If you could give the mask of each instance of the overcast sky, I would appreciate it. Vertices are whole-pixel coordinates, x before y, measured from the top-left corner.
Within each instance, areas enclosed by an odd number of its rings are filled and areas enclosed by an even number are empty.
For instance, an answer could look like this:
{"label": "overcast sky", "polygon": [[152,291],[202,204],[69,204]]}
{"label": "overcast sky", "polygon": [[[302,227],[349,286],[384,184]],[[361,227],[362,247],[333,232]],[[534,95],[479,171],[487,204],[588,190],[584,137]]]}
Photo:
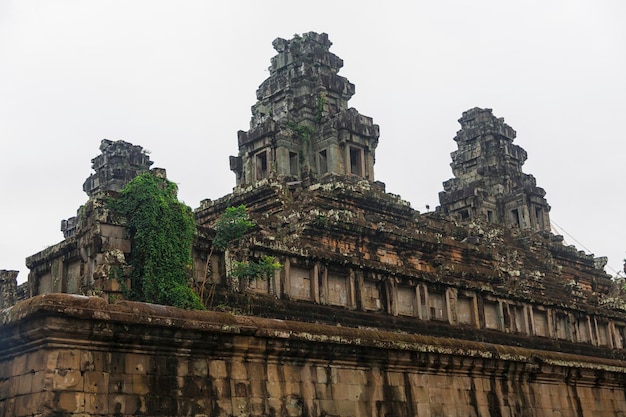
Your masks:
{"label": "overcast sky", "polygon": [[331,1],[61,1],[1,0],[0,9],[0,269],[20,269],[20,282],[28,278],[24,258],[62,240],[59,221],[72,216],[87,199],[81,184],[91,173],[91,159],[99,154],[100,139],[125,140],[150,150],[154,166],[166,168],[170,179],[179,184],[181,199],[195,209],[203,198],[217,199],[233,190],[236,176],[229,170],[228,156],[237,154],[237,130],[248,130],[256,89],[268,75],[273,39],[311,31],[329,33],[333,52],[345,61],[340,73],[356,85],[356,94],[349,104],[381,125],[375,178],[386,183],[387,191],[400,195],[419,211],[437,206],[442,182],[452,177],[450,153],[456,149],[454,138],[462,112],[476,106],[490,108],[518,132],[515,143],[529,152],[524,171],[535,176],[552,208],[551,218],[565,233],[566,241],[587,252],[609,257],[607,272],[615,276],[626,256],[626,138],[624,132],[626,109],[626,4],[623,0],[487,1]]}

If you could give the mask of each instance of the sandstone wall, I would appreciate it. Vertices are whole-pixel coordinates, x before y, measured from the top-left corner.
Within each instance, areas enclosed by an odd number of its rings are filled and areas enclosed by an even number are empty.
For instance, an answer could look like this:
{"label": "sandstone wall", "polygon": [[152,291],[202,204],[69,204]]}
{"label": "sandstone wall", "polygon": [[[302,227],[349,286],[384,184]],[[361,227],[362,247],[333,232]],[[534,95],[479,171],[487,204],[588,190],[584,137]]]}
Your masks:
{"label": "sandstone wall", "polygon": [[19,271],[0,270],[0,310],[11,306],[16,303],[18,297],[18,293],[17,278]]}
{"label": "sandstone wall", "polygon": [[0,334],[0,416],[294,416],[573,416],[625,416],[626,366],[618,361],[440,338],[247,317],[215,312],[190,312],[162,306],[128,302],[108,305],[103,299],[59,294],[34,297],[2,312]]}

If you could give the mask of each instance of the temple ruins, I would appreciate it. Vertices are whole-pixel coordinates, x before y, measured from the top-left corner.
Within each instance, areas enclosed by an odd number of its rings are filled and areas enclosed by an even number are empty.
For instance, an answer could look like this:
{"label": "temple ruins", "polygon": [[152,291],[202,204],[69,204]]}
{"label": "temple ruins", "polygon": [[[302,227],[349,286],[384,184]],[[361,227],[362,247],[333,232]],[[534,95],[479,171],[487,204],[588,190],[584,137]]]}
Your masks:
{"label": "temple ruins", "polygon": [[[374,174],[375,151],[379,140],[379,126],[348,104],[356,87],[338,73],[344,62],[330,51],[328,35],[309,32],[289,39],[276,39],[268,78],[259,87],[248,131],[237,132],[237,155],[229,158],[236,186],[228,196],[204,200],[194,212],[198,232],[193,246],[190,285],[202,293],[207,311],[189,310],[128,300],[128,282],[121,279],[133,242],[126,232],[126,220],[108,204],[133,177],[146,171],[165,178],[165,169],[156,168],[141,146],[122,141],[103,140],[92,165],[95,172],[82,185],[90,200],[61,225],[65,240],[27,258],[28,282],[17,287],[15,271],[0,271],[0,417],[53,416],[248,416],[371,417],[402,416],[545,417],[626,416],[626,299],[603,268],[607,261],[565,245],[562,237],[551,233],[547,194],[522,167],[528,155],[515,141],[517,133],[490,109],[472,108],[462,114],[451,163],[453,178],[444,182],[438,209],[421,214],[398,196],[388,193]],[[227,209],[244,205],[255,227],[231,249],[214,249],[216,223]],[[232,261],[242,254],[252,260],[270,257],[281,265],[274,273],[247,280],[232,276]]]}

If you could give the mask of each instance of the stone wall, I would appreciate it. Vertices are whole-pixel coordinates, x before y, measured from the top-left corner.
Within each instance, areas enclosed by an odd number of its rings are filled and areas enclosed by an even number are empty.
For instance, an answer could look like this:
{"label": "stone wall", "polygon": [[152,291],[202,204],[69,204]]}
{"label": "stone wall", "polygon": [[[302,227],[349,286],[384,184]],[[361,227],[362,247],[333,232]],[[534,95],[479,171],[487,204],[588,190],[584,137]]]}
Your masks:
{"label": "stone wall", "polygon": [[224,416],[513,416],[625,416],[626,367],[619,361],[417,335],[238,316],[226,313],[185,311],[163,306],[126,302],[108,304],[100,298],[53,294],[31,298],[1,312],[0,345],[0,416]]}
{"label": "stone wall", "polygon": [[116,297],[121,295],[121,284],[117,277],[125,266],[124,254],[130,252],[130,242],[125,233],[125,219],[108,208],[108,198],[115,197],[115,193],[110,191],[91,198],[80,208],[77,224],[71,236],[63,241],[27,258],[25,263],[30,270],[28,281],[32,295],[55,293],[86,294]]}
{"label": "stone wall", "polygon": [[[206,204],[195,212],[198,224],[210,226],[226,207],[245,204],[260,230],[247,241],[252,256],[270,255],[284,266],[274,276],[256,280],[248,290],[272,297],[258,301],[253,314],[269,317],[355,326],[373,322],[377,328],[397,328],[398,318],[406,318],[406,332],[428,334],[434,329],[445,326],[451,336],[464,339],[476,338],[497,343],[533,346],[560,351],[573,344],[569,353],[584,351],[591,355],[591,347],[610,348],[608,355],[626,356],[626,308],[611,304],[611,278],[597,265],[596,258],[563,245],[562,238],[548,233],[509,227],[478,220],[458,223],[438,213],[419,214],[397,197],[362,181],[351,182],[344,178],[324,184],[286,186],[268,182]],[[214,306],[220,304],[247,312],[246,304],[232,298],[225,278],[215,277],[218,282]],[[370,316],[358,322],[348,320],[349,312],[368,312]],[[202,261],[209,251],[207,247],[204,254],[196,254]],[[303,308],[287,301],[305,303]]]}
{"label": "stone wall", "polygon": [[17,300],[18,295],[17,286],[17,278],[19,271],[5,270],[0,270],[0,310],[12,306]]}
{"label": "stone wall", "polygon": [[[104,140],[84,189],[91,198],[74,217],[61,222],[65,240],[28,258],[28,299],[24,301],[12,271],[0,271],[0,416],[351,416],[538,416],[623,416],[626,405],[626,303],[612,292],[613,281],[603,270],[605,261],[563,245],[561,237],[549,234],[549,206],[533,177],[520,170],[527,154],[513,142],[516,133],[484,108],[464,112],[453,158],[453,179],[445,183],[441,209],[422,215],[373,179],[374,151],[378,142],[378,126],[346,105],[355,87],[337,73],[343,62],[330,51],[327,35],[310,33],[289,41],[278,39],[269,79],[260,86],[249,131],[238,134],[239,155],[230,160],[238,180],[234,192],[215,201],[205,200],[195,213],[199,233],[193,248],[195,285],[208,307],[246,314],[182,311],[170,307],[121,301],[129,285],[125,257],[133,245],[125,230],[125,218],[110,210],[108,202],[134,175],[147,171],[152,163],[141,146]],[[236,250],[212,251],[215,223],[228,207],[245,205],[255,225],[254,231],[237,242]],[[253,260],[269,255],[283,265],[273,276],[242,283],[227,274],[231,261]],[[164,170],[152,169],[154,175],[165,176]]]}

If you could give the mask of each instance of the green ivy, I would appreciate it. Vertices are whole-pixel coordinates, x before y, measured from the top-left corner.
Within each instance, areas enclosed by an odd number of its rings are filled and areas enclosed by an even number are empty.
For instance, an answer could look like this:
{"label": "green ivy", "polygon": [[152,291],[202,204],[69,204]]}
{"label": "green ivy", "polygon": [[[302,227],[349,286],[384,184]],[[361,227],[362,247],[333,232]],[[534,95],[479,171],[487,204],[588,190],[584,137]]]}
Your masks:
{"label": "green ivy", "polygon": [[316,117],[317,123],[321,123],[323,118],[325,105],[327,101],[327,97],[325,93],[323,92],[319,95],[317,103]]}
{"label": "green ivy", "polygon": [[[245,205],[227,207],[225,211],[216,221],[214,227],[215,233],[210,251],[207,258],[203,281],[197,286],[197,292],[202,300],[204,300],[208,306],[212,306],[214,291],[216,283],[213,281],[208,289],[208,294],[204,295],[207,289],[207,280],[209,276],[209,270],[210,260],[214,249],[225,251],[228,249],[233,249],[234,244],[257,225],[250,219]],[[226,263],[233,257],[232,253],[226,258]]]}
{"label": "green ivy", "polygon": [[[220,216],[216,222],[215,227],[216,234],[213,241],[213,247],[222,250],[229,248],[257,225],[249,218],[247,209],[245,205],[228,207],[224,213]],[[282,267],[280,263],[276,262],[272,256],[264,256],[257,261],[251,261],[245,260],[246,256],[244,255],[244,261],[239,261],[233,260],[230,275],[239,279],[244,278],[250,281],[260,278],[269,276]]]}
{"label": "green ivy", "polygon": [[293,132],[294,132],[297,137],[301,139],[307,143],[310,143],[311,138],[315,131],[313,128],[303,123],[297,124],[294,122],[288,122],[287,127]]}
{"label": "green ivy", "polygon": [[250,219],[245,205],[228,207],[224,213],[219,218],[216,222],[215,227],[216,234],[212,245],[219,250],[225,250],[232,243],[240,239],[255,226],[255,223]]}
{"label": "green ivy", "polygon": [[191,249],[196,231],[192,210],[177,199],[177,185],[164,178],[158,178],[149,172],[138,176],[126,185],[120,194],[119,199],[111,201],[111,208],[127,217],[127,232],[131,242],[131,251],[128,262],[131,267],[130,277],[131,287],[129,294],[130,299],[191,309],[203,309],[204,307],[198,296],[189,286],[192,267]]}
{"label": "green ivy", "polygon": [[251,281],[255,279],[270,277],[275,271],[280,269],[283,265],[278,262],[276,262],[274,258],[270,256],[264,256],[258,261],[242,262],[234,261],[233,269],[231,273],[233,277],[240,278],[245,278]]}

